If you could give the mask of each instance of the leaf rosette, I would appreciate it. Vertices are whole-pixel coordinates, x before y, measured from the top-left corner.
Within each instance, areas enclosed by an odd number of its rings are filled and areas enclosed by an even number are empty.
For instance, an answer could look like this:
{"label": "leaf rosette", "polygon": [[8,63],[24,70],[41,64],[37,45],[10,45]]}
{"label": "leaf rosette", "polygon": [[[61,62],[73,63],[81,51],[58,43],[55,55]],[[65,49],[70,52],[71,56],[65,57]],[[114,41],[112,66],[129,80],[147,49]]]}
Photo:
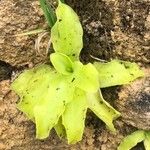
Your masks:
{"label": "leaf rosette", "polygon": [[[117,60],[107,63],[95,63],[93,64],[89,63],[85,65],[79,61],[79,55],[83,45],[82,37],[83,33],[82,27],[76,14],[70,7],[64,4],[59,1],[59,5],[56,11],[57,20],[51,31],[52,43],[55,51],[56,52],[50,55],[50,59],[53,66],[47,65],[42,65],[29,70],[24,71],[12,84],[11,88],[19,95],[20,101],[17,106],[23,112],[36,124],[36,137],[39,139],[43,139],[49,136],[49,133],[53,127],[60,137],[66,137],[69,143],[73,144],[81,140],[83,135],[87,109],[92,110],[107,126],[111,131],[115,131],[113,120],[119,117],[120,113],[112,107],[104,100],[100,91],[99,88],[107,87],[117,85],[126,84],[143,75],[142,71],[140,71],[136,64],[125,62],[121,62]],[[121,75],[117,74],[121,71]]]}
{"label": "leaf rosette", "polygon": [[54,127],[59,136],[65,136],[66,134],[69,143],[75,143],[81,140],[83,135],[85,118],[86,118],[86,113],[88,108],[92,110],[95,114],[105,122],[109,128],[113,131],[115,130],[112,121],[120,115],[117,111],[110,106],[107,102],[103,100],[102,96],[99,92],[99,78],[98,73],[95,67],[91,64],[84,65],[80,62],[77,61],[73,62],[71,60],[68,56],[60,53],[53,53],[50,57],[53,65],[55,69],[54,69],[47,65],[43,65],[26,71],[22,74],[15,81],[12,85],[12,89],[16,91],[21,99],[17,107],[22,111],[32,120],[36,123],[36,131],[37,138],[42,139],[48,137],[50,130]]}

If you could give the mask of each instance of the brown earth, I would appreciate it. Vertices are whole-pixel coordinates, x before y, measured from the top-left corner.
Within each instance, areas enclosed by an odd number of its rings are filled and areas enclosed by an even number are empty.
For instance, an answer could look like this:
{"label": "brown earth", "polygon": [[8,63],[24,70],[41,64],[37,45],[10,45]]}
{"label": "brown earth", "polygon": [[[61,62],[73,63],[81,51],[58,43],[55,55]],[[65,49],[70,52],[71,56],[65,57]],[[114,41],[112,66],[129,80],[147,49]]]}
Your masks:
{"label": "brown earth", "polygon": [[[41,10],[37,0],[28,0],[24,1],[20,0],[2,0],[0,3],[0,81],[0,150],[81,150],[116,150],[118,145],[123,137],[131,133],[137,129],[150,129],[149,119],[150,121],[150,93],[149,89],[150,85],[149,75],[150,53],[150,0],[82,0],[78,1],[74,0],[65,0],[69,5],[73,7],[80,17],[84,30],[84,47],[82,51],[82,60],[88,62],[96,59],[109,60],[113,58],[118,58],[124,60],[128,60],[136,62],[146,71],[146,77],[131,84],[133,85],[121,87],[114,87],[102,90],[104,94],[105,99],[110,101],[109,102],[123,114],[121,118],[114,123],[118,131],[115,136],[106,129],[104,124],[93,114],[89,112],[86,122],[86,127],[83,140],[75,145],[67,145],[66,140],[59,140],[54,131],[52,133],[48,139],[41,141],[35,139],[35,127],[33,123],[27,120],[27,119],[22,113],[17,110],[16,105],[18,98],[14,93],[10,91],[10,84],[16,73],[26,67],[30,67],[42,63],[47,62],[49,58],[45,49],[49,39],[48,33],[42,40],[40,46],[40,51],[37,51],[34,47],[35,41],[39,35],[34,35],[18,37],[11,36],[15,34],[39,28],[43,28],[47,27]],[[134,149],[140,150],[144,149],[142,143]],[[55,1],[52,2],[55,6]],[[140,116],[136,113],[139,112]]]}

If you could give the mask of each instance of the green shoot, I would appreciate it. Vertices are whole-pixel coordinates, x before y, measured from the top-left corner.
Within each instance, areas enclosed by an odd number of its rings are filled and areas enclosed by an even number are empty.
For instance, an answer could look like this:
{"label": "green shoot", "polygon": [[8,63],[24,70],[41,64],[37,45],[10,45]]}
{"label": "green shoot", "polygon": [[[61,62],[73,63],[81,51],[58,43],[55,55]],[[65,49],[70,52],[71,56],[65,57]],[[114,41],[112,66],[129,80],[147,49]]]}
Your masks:
{"label": "green shoot", "polygon": [[51,6],[50,5],[47,1],[48,0],[39,0],[41,7],[43,11],[45,17],[47,21],[50,28],[52,28],[56,21],[56,17],[54,12]]}
{"label": "green shoot", "polygon": [[120,145],[119,144],[118,150],[129,150],[136,146],[138,143],[143,141],[144,142],[145,150],[150,150],[150,132],[148,131],[147,131],[140,130],[136,131],[130,135],[129,135],[123,139],[123,140]]}

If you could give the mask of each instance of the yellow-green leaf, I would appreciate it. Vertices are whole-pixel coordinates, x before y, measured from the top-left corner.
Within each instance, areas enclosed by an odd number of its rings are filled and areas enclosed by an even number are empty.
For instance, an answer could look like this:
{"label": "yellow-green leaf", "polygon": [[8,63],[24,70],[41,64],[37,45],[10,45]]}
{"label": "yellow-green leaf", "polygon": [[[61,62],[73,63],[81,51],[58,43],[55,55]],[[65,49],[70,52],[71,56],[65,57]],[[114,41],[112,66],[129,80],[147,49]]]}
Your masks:
{"label": "yellow-green leaf", "polygon": [[93,93],[91,92],[96,92],[99,88],[99,78],[98,73],[94,66],[90,63],[86,65],[84,65],[79,62],[75,62],[74,65],[74,82],[75,86],[85,91],[89,92]]}
{"label": "yellow-green leaf", "polygon": [[83,30],[78,17],[77,15],[72,8],[65,4],[59,1],[59,4],[57,10],[56,8],[57,21],[51,30],[51,38],[55,52],[59,52],[67,55],[71,57],[71,58],[75,58],[78,59],[79,55],[80,52],[83,46],[82,35],[83,37]]}
{"label": "yellow-green leaf", "polygon": [[102,63],[98,62],[94,63],[94,65],[97,69],[99,73],[99,77],[100,85],[101,88],[113,86],[117,85],[128,84],[132,81],[139,77],[142,77],[144,75],[143,71],[139,69],[138,65],[135,63],[128,62],[117,60],[113,60],[110,62],[106,63]]}
{"label": "yellow-green leaf", "polygon": [[81,140],[82,138],[83,133],[84,129],[84,124],[86,115],[87,107],[87,103],[86,96],[85,92],[79,89],[76,89],[74,95],[73,101],[66,106],[66,109],[62,116],[62,122],[66,130],[67,137],[68,141],[68,143],[73,144]]}
{"label": "yellow-green leaf", "polygon": [[102,96],[100,91],[99,91],[95,93],[87,93],[88,105],[89,108],[104,122],[111,131],[115,131],[114,125],[113,124],[113,120],[114,120],[120,116],[120,113],[114,109],[114,108],[110,106],[110,104],[105,101]]}
{"label": "yellow-green leaf", "polygon": [[18,104],[18,108],[26,114],[29,118],[33,120],[34,117],[33,112],[33,106],[39,101],[44,98],[45,95],[43,93],[47,91],[48,91],[48,87],[52,78],[53,78],[54,74],[54,70],[47,65],[42,65],[32,69],[24,71],[16,80],[12,83],[11,88],[13,90],[19,95],[21,99],[19,103]]}
{"label": "yellow-green leaf", "polygon": [[50,55],[50,59],[54,67],[58,72],[62,74],[67,75],[71,74],[73,71],[73,64],[69,57],[68,56],[61,53],[54,53]]}
{"label": "yellow-green leaf", "polygon": [[[26,71],[20,75],[12,85],[12,89],[17,93],[18,93],[21,98],[21,100],[18,105],[18,108],[22,111],[31,119],[36,123],[36,137],[40,139],[46,138],[48,136],[51,129],[53,127],[56,125],[60,117],[64,111],[65,110],[65,106],[73,99],[74,87],[69,83],[70,79],[65,76],[58,74],[48,66],[46,65],[42,65],[42,66]],[[25,88],[21,88],[21,91],[20,89],[23,85],[24,87]],[[25,82],[25,87],[23,84],[23,82]],[[27,82],[27,84],[26,85],[25,78]]]}
{"label": "yellow-green leaf", "polygon": [[133,133],[125,137],[121,143],[118,148],[118,150],[129,150],[135,146],[140,142],[142,142],[145,138],[144,131],[143,130],[140,130],[136,131]]}
{"label": "yellow-green leaf", "polygon": [[65,109],[65,107],[62,101],[61,100],[56,103],[55,100],[49,100],[48,98],[47,102],[44,102],[44,104],[40,104],[35,106],[34,108],[34,112],[36,127],[36,138],[41,139],[47,138],[49,135],[50,130],[56,125],[58,121],[60,116],[61,116]]}

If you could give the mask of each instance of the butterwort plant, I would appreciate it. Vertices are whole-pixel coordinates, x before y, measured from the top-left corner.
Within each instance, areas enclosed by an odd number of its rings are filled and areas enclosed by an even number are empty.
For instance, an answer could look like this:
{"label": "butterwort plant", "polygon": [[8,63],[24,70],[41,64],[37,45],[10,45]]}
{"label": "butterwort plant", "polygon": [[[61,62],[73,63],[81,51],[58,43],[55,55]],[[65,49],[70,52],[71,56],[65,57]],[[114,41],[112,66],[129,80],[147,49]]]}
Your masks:
{"label": "butterwort plant", "polygon": [[138,130],[129,135],[125,137],[121,143],[120,144],[118,148],[118,150],[129,150],[136,146],[137,144],[143,141],[143,142],[145,149],[146,150],[150,150],[150,131]]}
{"label": "butterwort plant", "polygon": [[139,77],[143,76],[143,72],[138,67],[135,63],[133,63],[117,60],[106,63],[101,63],[99,62],[84,64],[79,61],[80,52],[83,46],[83,30],[81,24],[77,15],[71,7],[70,7],[60,1],[56,10],[56,21],[51,30],[51,39],[55,53],[50,54],[50,59],[52,66],[44,64],[28,70],[26,70],[12,83],[11,88],[19,95],[20,99],[19,103],[17,105],[18,109],[25,113],[27,117],[33,121],[36,125],[36,137],[39,139],[47,138],[52,128],[54,128],[59,137],[63,137],[67,139],[69,144],[73,144],[81,140],[84,132],[86,113],[89,108],[92,111],[106,124],[107,128],[113,132],[116,132],[112,121],[119,117],[120,113],[116,110],[107,102],[103,99],[100,89],[101,88],[117,85],[127,84]]}

